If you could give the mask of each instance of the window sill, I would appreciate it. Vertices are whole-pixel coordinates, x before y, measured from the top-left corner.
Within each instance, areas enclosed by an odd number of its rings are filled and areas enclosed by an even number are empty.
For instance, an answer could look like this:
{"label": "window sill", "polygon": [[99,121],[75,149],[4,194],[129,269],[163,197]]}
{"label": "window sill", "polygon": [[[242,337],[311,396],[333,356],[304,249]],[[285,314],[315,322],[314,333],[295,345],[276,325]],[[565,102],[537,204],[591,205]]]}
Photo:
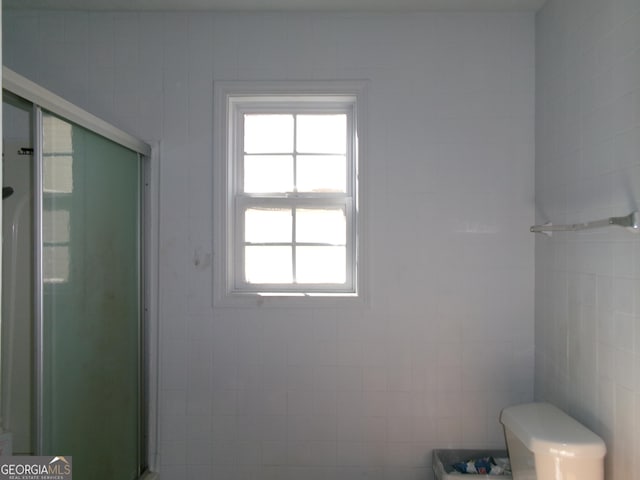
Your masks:
{"label": "window sill", "polygon": [[302,307],[307,308],[356,308],[364,306],[366,302],[362,294],[352,293],[298,293],[294,292],[280,293],[242,292],[230,292],[225,294],[216,296],[214,300],[214,307],[283,308],[288,308],[293,307],[298,308]]}

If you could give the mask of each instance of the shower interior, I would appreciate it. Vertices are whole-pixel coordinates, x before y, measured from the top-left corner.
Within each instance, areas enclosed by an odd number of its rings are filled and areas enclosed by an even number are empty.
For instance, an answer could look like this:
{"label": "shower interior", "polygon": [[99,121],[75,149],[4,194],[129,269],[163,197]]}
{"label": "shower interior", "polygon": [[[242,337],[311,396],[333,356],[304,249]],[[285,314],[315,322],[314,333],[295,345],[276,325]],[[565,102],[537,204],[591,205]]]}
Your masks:
{"label": "shower interior", "polygon": [[[2,292],[0,414],[0,451],[6,438],[11,438],[11,455],[72,456],[74,474],[96,480],[154,478],[147,466],[147,408],[145,370],[145,218],[146,193],[143,180],[150,150],[141,151],[149,147],[95,118],[89,118],[86,129],[76,120],[86,113],[48,92],[63,107],[61,115],[5,90],[3,94],[3,159]],[[12,73],[20,82],[31,83]],[[69,110],[72,120],[62,117]]]}
{"label": "shower interior", "polygon": [[34,247],[33,232],[33,159],[32,110],[29,104],[6,92],[3,97],[4,130],[3,135],[3,233],[2,252],[3,258],[2,281],[2,346],[2,386],[0,400],[3,430],[11,432],[13,455],[30,455],[34,453],[32,433],[33,429],[33,299],[33,251]]}

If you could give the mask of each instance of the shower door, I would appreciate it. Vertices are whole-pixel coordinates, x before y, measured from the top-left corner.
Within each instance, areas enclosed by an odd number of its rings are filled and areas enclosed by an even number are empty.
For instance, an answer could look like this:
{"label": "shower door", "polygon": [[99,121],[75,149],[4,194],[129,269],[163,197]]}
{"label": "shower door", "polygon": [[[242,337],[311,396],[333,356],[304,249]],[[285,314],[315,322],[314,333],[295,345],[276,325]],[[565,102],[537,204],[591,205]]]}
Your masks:
{"label": "shower door", "polygon": [[40,244],[40,258],[36,259],[40,278],[38,336],[36,349],[40,356],[37,382],[41,386],[36,402],[38,453],[44,455],[73,456],[74,478],[98,480],[133,480],[141,475],[144,455],[142,451],[141,330],[141,160],[137,153],[79,126],[40,109],[36,115],[41,134],[37,180],[40,206],[36,242]]}

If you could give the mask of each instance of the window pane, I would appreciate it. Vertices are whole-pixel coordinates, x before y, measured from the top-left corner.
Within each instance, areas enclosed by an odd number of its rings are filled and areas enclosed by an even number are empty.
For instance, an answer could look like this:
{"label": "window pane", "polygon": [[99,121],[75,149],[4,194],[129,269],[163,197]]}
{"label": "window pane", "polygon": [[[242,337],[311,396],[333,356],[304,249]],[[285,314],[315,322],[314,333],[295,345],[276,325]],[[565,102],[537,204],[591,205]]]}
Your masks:
{"label": "window pane", "polygon": [[296,251],[297,279],[297,283],[345,283],[346,279],[346,247],[298,247]]}
{"label": "window pane", "polygon": [[244,149],[245,153],[292,153],[293,149],[293,115],[262,115],[252,114],[244,116]]}
{"label": "window pane", "polygon": [[296,238],[298,242],[305,243],[325,243],[337,245],[346,245],[346,218],[344,212],[341,208],[334,208],[332,209],[296,209]]}
{"label": "window pane", "polygon": [[247,246],[245,249],[245,274],[247,283],[292,283],[292,262],[291,247],[285,246]]}
{"label": "window pane", "polygon": [[73,189],[73,157],[60,155],[56,156],[43,156],[43,191],[49,193],[72,193]]}
{"label": "window pane", "polygon": [[293,191],[293,156],[263,155],[246,155],[244,158],[244,192],[249,193],[264,193],[287,192]]}
{"label": "window pane", "polygon": [[68,243],[70,239],[70,231],[71,227],[70,222],[70,211],[63,209],[43,209],[42,212],[43,219],[42,224],[42,235],[44,243]]}
{"label": "window pane", "polygon": [[292,215],[290,209],[251,208],[245,211],[245,242],[250,243],[280,243],[292,241]]}
{"label": "window pane", "polygon": [[297,151],[301,153],[321,153],[346,154],[346,114],[340,114],[338,115],[297,115]]}
{"label": "window pane", "polygon": [[321,155],[309,156],[300,155],[297,159],[297,189],[301,192],[346,192],[346,158],[344,155],[338,156]]}
{"label": "window pane", "polygon": [[43,140],[43,154],[46,156],[53,153],[57,156],[62,153],[74,153],[73,125],[64,120],[51,115],[47,115],[42,118],[43,125],[43,129],[47,131],[47,134]]}
{"label": "window pane", "polygon": [[42,267],[43,271],[43,280],[47,283],[56,283],[67,282],[69,279],[70,265],[69,246],[43,246],[43,263]]}

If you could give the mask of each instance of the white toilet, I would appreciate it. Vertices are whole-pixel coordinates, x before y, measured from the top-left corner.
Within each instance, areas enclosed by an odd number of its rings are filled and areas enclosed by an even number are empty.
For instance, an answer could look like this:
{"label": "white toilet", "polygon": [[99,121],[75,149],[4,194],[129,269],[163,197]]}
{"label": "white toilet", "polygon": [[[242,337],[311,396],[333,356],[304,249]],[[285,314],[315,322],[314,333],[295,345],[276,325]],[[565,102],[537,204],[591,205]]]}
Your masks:
{"label": "white toilet", "polygon": [[604,457],[606,453],[606,446],[600,437],[553,405],[546,403],[531,403],[504,408],[500,420],[504,427],[514,480],[604,480]]}

